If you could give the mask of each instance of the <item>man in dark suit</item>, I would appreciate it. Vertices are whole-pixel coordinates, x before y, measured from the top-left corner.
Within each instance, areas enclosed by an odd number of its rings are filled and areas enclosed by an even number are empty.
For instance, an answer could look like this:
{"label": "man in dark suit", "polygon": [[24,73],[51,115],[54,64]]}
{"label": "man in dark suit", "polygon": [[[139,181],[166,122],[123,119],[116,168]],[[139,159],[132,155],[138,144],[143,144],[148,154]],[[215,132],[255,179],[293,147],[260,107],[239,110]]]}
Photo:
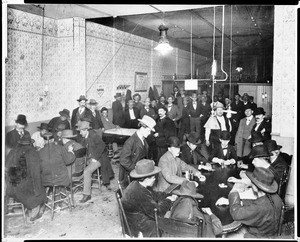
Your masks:
{"label": "man in dark suit", "polygon": [[94,129],[99,136],[102,137],[102,132],[104,128],[101,118],[101,114],[100,113],[97,109],[98,102],[94,99],[90,99],[90,102],[88,103],[90,107],[91,113],[92,111],[91,121],[91,125],[92,129]]}
{"label": "man in dark suit", "polygon": [[190,128],[191,132],[194,131],[197,133],[197,137],[199,138],[201,133],[201,118],[203,115],[203,111],[201,105],[199,101],[197,101],[197,93],[193,93],[192,96],[192,100],[188,105],[189,114],[190,118]]}
{"label": "man in dark suit", "polygon": [[124,127],[127,128],[131,128],[136,129],[140,128],[138,126],[139,121],[138,120],[140,117],[140,110],[136,107],[134,107],[134,102],[133,100],[129,100],[128,103],[128,108],[125,109],[124,114],[124,118],[125,122]]}
{"label": "man in dark suit", "polygon": [[271,124],[269,120],[265,119],[265,112],[263,108],[262,107],[258,107],[258,108],[254,110],[253,117],[254,115],[255,119],[256,122],[252,128],[251,133],[251,135],[254,131],[261,132],[264,141],[266,140],[270,140],[271,138]]}
{"label": "man in dark suit", "polygon": [[114,122],[112,123],[121,127],[125,127],[124,126],[125,121],[124,123],[123,111],[123,107],[121,102],[122,98],[121,93],[116,93],[116,95],[114,96],[116,100],[112,103],[113,118],[112,122]]}
{"label": "man in dark suit", "polygon": [[54,132],[58,129],[58,126],[62,124],[63,125],[65,126],[65,129],[71,129],[70,122],[69,124],[70,115],[70,111],[67,109],[63,109],[63,110],[59,112],[60,116],[52,118],[48,124],[49,128],[49,131]]}
{"label": "man in dark suit", "polygon": [[166,100],[165,96],[163,95],[162,94],[159,98],[159,102],[157,104],[157,110],[161,107],[165,107],[167,103]]}
{"label": "man in dark suit", "polygon": [[174,86],[172,94],[171,94],[174,98],[173,104],[178,105],[178,98],[182,96],[181,95],[179,91],[178,86]]}
{"label": "man in dark suit", "polygon": [[18,142],[25,134],[30,136],[29,132],[25,130],[25,128],[28,124],[26,118],[26,116],[22,114],[19,114],[17,117],[16,121],[15,119],[15,128],[7,133],[6,136],[6,140],[5,138],[7,149],[8,147],[7,154],[9,150],[15,148],[18,144]]}
{"label": "man in dark suit", "polygon": [[201,131],[200,136],[201,140],[204,140],[205,138],[205,130],[204,125],[207,121],[209,118],[211,114],[211,111],[212,109],[210,105],[207,101],[207,96],[203,95],[201,97],[200,107],[201,106],[203,117],[202,115],[200,119],[201,121]]}
{"label": "man in dark suit", "polygon": [[230,138],[230,132],[226,131],[221,131],[220,134],[220,142],[222,143],[217,144],[217,146],[212,150],[211,154],[208,159],[209,162],[219,163],[221,165],[226,165],[235,164],[238,158],[236,154],[236,152],[233,146],[229,144]]}
{"label": "man in dark suit", "polygon": [[82,146],[87,148],[87,165],[84,170],[84,180],[83,197],[79,202],[84,203],[91,199],[91,191],[92,173],[101,166],[101,178],[105,187],[107,191],[111,191],[110,183],[110,179],[114,178],[114,173],[110,161],[107,156],[107,150],[106,146],[101,137],[97,135],[95,131],[90,129],[90,123],[86,121],[81,121],[78,125],[78,129],[80,134],[83,138],[82,142]]}
{"label": "man in dark suit", "polygon": [[84,118],[88,117],[90,118],[92,114],[91,110],[86,107],[86,102],[88,99],[83,95],[81,95],[77,101],[79,102],[79,107],[75,108],[72,113],[71,121],[71,125],[73,130],[76,130],[76,125],[78,122],[78,121],[83,119]]}
{"label": "man in dark suit", "polygon": [[155,158],[156,165],[162,155],[168,150],[168,148],[167,141],[170,136],[175,136],[176,134],[176,128],[175,123],[171,119],[166,116],[167,112],[167,108],[165,106],[161,106],[158,110],[159,119],[156,124],[155,129],[156,133],[154,133],[155,141],[156,141],[157,153],[157,157],[155,157]]}
{"label": "man in dark suit", "polygon": [[190,133],[190,119],[188,107],[189,100],[188,97],[184,97],[183,100],[182,116],[180,120],[179,128],[178,137],[181,143],[184,141],[184,135],[186,135]]}
{"label": "man in dark suit", "polygon": [[249,102],[252,106],[252,108],[254,111],[257,107],[257,105],[254,101],[254,97],[253,96],[249,96]]}

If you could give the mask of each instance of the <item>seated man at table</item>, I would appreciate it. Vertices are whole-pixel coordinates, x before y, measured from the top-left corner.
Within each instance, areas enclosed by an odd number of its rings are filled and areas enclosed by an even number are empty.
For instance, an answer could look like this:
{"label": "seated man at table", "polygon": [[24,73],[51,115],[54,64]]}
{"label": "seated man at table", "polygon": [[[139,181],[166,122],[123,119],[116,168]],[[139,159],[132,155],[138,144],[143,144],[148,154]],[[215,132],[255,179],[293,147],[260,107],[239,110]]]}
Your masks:
{"label": "seated man at table", "polygon": [[146,138],[150,135],[151,131],[154,131],[154,127],[156,123],[150,116],[144,115],[142,119],[139,119],[140,124],[140,128],[130,137],[126,141],[120,154],[120,158],[119,163],[120,161],[119,174],[119,181],[123,189],[128,185],[128,177],[129,173],[133,170],[137,162],[142,159],[148,158],[148,144]]}
{"label": "seated man at table", "polygon": [[196,222],[196,217],[203,220],[203,228],[202,237],[210,237],[214,238],[218,234],[222,233],[223,229],[222,224],[219,218],[215,215],[214,215],[209,207],[202,208],[202,212],[200,211],[197,199],[203,198],[203,195],[196,193],[196,186],[195,182],[186,180],[181,184],[180,189],[175,189],[172,193],[179,196],[179,197],[174,203],[171,209],[170,218],[178,220],[189,223]]}
{"label": "seated man at table", "polygon": [[208,160],[210,162],[222,164],[226,165],[235,164],[238,158],[237,157],[236,152],[233,146],[229,144],[230,138],[230,133],[227,131],[221,131],[220,133],[220,137],[219,139],[221,143],[216,145],[215,149],[213,149],[210,156]]}
{"label": "seated man at table", "polygon": [[134,237],[137,237],[140,231],[144,237],[158,237],[156,233],[155,224],[155,220],[154,209],[157,209],[158,216],[164,216],[167,211],[171,208],[173,202],[178,197],[175,195],[169,196],[165,193],[160,192],[156,192],[151,189],[156,179],[156,175],[161,171],[160,167],[154,166],[154,160],[142,159],[136,163],[135,168],[130,172],[130,176],[135,179],[127,187],[124,191],[124,194],[121,200],[130,227]]}
{"label": "seated man at table", "polygon": [[251,186],[256,198],[254,199],[240,199],[239,190],[239,185],[235,184],[230,192],[228,196],[228,201],[230,209],[230,213],[233,219],[240,222],[246,226],[246,231],[241,230],[243,234],[244,238],[273,238],[276,236],[281,212],[282,202],[281,198],[277,194],[278,185],[274,178],[273,173],[268,169],[260,167],[256,167],[253,172],[246,171],[247,176],[251,181]]}
{"label": "seated man at table", "polygon": [[158,181],[156,189],[158,191],[165,191],[170,185],[175,184],[183,184],[181,183],[187,179],[182,176],[182,172],[191,170],[195,176],[199,178],[199,180],[202,179],[201,172],[192,166],[187,164],[182,160],[178,157],[180,152],[180,142],[178,138],[174,136],[170,136],[168,140],[168,150],[160,159],[158,165],[161,169],[161,173],[159,173],[158,177]]}
{"label": "seated man at table", "polygon": [[81,143],[83,147],[87,148],[87,165],[84,170],[84,181],[83,196],[80,202],[84,203],[91,199],[91,190],[92,176],[93,172],[101,166],[100,172],[102,181],[106,191],[111,191],[110,183],[110,179],[114,179],[114,173],[110,162],[107,156],[107,149],[105,144],[100,136],[90,127],[90,123],[86,121],[82,121],[78,123],[78,129],[80,134],[83,138],[82,143]]}
{"label": "seated man at table", "polygon": [[180,156],[178,157],[188,164],[197,164],[202,163],[206,164],[208,156],[207,148],[205,144],[201,144],[201,140],[197,137],[197,133],[193,131],[187,137],[187,142],[180,148],[181,152]]}

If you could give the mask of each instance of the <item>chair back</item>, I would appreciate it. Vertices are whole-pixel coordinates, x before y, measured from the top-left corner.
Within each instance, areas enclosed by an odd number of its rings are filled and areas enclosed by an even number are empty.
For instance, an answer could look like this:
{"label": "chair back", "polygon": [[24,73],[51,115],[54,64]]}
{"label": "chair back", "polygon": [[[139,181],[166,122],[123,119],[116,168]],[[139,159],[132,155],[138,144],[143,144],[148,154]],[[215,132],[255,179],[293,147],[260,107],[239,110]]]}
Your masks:
{"label": "chair back", "polygon": [[278,185],[278,195],[282,198],[280,199],[284,200],[286,192],[287,186],[289,179],[290,171],[291,167],[289,165],[284,171],[282,176]]}
{"label": "chair back", "polygon": [[[198,218],[196,218],[196,222],[194,223],[190,223],[177,220],[170,218],[166,218],[157,216],[157,211],[155,211],[155,216],[156,228],[158,236],[159,237],[191,237],[195,238],[198,237],[202,237],[203,225],[203,220]],[[160,231],[162,231],[162,235],[160,235]]]}
{"label": "chair back", "polygon": [[121,194],[122,197],[124,193],[123,194],[123,189],[122,188],[119,180],[116,182],[118,182],[118,186]]}
{"label": "chair back", "polygon": [[124,239],[126,236],[126,234],[130,236],[131,237],[133,237],[130,229],[126,215],[122,204],[121,199],[123,195],[120,189],[118,189],[115,193],[118,204],[119,214],[122,228],[122,232]]}

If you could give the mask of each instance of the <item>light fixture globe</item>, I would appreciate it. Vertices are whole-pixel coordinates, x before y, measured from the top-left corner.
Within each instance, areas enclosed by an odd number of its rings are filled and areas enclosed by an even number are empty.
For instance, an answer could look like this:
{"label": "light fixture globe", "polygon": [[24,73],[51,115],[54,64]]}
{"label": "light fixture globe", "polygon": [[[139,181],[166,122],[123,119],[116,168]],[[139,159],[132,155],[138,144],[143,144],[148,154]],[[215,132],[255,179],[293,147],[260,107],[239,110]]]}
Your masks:
{"label": "light fixture globe", "polygon": [[160,33],[160,37],[158,45],[154,48],[156,50],[163,54],[165,54],[174,49],[171,47],[167,38],[167,32],[168,28],[164,25],[160,25],[158,29],[159,29]]}

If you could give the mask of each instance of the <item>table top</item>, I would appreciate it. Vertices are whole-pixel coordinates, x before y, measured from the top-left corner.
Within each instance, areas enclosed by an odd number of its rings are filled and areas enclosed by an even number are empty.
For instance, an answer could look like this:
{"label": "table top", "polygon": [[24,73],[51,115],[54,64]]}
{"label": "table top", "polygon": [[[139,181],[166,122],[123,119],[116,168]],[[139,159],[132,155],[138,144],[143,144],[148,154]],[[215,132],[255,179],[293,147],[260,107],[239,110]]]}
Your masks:
{"label": "table top", "polygon": [[131,136],[138,130],[136,129],[120,128],[115,128],[113,129],[109,129],[104,131],[104,134],[111,134],[123,136]]}
{"label": "table top", "polygon": [[[199,203],[199,207],[210,207],[213,213],[221,220],[223,227],[223,232],[229,232],[235,230],[242,224],[233,220],[230,214],[229,207],[228,205],[218,206],[215,205],[216,201],[221,197],[229,198],[227,197],[234,184],[227,181],[228,178],[232,176],[240,179],[239,175],[240,169],[235,165],[237,164],[222,167],[218,164],[212,164],[214,171],[209,171],[201,170],[201,172],[207,179],[203,182],[199,181],[198,178],[193,178],[200,184],[197,188],[197,192],[203,195],[204,197]],[[225,188],[220,188],[219,184],[223,183],[228,186]]]}

